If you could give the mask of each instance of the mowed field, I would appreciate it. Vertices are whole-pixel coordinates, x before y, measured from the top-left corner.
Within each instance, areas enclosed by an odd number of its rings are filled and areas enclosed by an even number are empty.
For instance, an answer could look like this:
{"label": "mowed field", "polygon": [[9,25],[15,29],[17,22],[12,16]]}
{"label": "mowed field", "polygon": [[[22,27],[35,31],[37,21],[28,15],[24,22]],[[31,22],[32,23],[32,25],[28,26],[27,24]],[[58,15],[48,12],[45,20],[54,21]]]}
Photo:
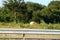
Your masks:
{"label": "mowed field", "polygon": [[[27,34],[26,33],[25,38],[51,38],[60,39],[60,35],[37,35]],[[0,38],[23,38],[23,34],[0,34]]]}
{"label": "mowed field", "polygon": [[40,24],[36,23],[35,25],[31,25],[28,23],[26,24],[22,23],[18,23],[13,22],[9,23],[0,23],[0,28],[20,28],[33,29],[56,29],[60,30],[60,24],[53,24],[49,23],[51,24],[41,23]]}

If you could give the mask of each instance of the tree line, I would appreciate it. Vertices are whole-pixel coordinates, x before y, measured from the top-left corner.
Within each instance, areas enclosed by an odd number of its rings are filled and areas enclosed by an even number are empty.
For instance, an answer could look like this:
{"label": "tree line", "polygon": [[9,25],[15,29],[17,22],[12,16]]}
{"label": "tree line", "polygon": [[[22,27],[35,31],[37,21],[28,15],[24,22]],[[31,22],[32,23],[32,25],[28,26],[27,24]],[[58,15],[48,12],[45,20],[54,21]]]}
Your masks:
{"label": "tree line", "polygon": [[8,1],[3,1],[4,3],[3,2],[3,7],[0,7],[0,22],[14,22],[19,23],[17,22],[22,23],[29,23],[30,21],[34,21],[38,23],[41,23],[41,19],[42,20],[46,23],[60,23],[60,1],[51,1],[48,5],[48,6],[43,5],[41,4],[30,2],[24,2],[21,0],[6,0]]}

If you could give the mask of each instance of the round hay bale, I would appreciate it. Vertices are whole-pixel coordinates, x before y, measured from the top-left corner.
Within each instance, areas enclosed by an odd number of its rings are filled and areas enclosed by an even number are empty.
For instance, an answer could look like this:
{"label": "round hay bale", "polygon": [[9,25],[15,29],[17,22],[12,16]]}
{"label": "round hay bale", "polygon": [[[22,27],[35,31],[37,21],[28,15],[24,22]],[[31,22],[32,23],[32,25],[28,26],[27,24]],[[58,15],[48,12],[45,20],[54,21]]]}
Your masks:
{"label": "round hay bale", "polygon": [[33,21],[29,23],[31,24],[29,25],[35,25],[37,23]]}

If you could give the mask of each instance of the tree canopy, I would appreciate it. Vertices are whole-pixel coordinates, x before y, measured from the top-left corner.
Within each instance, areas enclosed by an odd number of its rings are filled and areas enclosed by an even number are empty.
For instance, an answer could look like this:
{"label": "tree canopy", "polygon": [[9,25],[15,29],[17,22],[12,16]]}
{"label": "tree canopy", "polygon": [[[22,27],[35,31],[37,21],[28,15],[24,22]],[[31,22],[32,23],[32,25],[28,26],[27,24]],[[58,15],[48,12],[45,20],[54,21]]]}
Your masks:
{"label": "tree canopy", "polygon": [[42,22],[40,21],[43,20],[47,23],[60,23],[60,1],[51,1],[48,6],[43,5],[41,4],[30,2],[24,2],[24,0],[7,0],[6,2],[5,0],[2,8],[0,8],[0,22],[16,22],[16,23],[20,22],[25,23],[29,23],[30,21],[34,21],[38,23]]}

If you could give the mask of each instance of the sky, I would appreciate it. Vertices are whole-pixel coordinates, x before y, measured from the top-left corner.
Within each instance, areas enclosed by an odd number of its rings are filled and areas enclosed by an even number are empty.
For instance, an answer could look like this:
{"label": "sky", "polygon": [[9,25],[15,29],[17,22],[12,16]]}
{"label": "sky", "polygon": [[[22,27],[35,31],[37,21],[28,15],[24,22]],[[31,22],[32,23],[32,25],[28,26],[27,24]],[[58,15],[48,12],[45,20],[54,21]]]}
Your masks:
{"label": "sky", "polygon": [[51,1],[53,0],[26,0],[26,2],[29,1],[29,2],[33,2],[45,5],[47,6],[50,2]]}
{"label": "sky", "polygon": [[[46,5],[47,6],[50,2],[51,1],[53,0],[25,0],[25,2],[31,2],[38,3],[44,5]],[[0,8],[2,6],[3,2],[3,0],[0,0]]]}

